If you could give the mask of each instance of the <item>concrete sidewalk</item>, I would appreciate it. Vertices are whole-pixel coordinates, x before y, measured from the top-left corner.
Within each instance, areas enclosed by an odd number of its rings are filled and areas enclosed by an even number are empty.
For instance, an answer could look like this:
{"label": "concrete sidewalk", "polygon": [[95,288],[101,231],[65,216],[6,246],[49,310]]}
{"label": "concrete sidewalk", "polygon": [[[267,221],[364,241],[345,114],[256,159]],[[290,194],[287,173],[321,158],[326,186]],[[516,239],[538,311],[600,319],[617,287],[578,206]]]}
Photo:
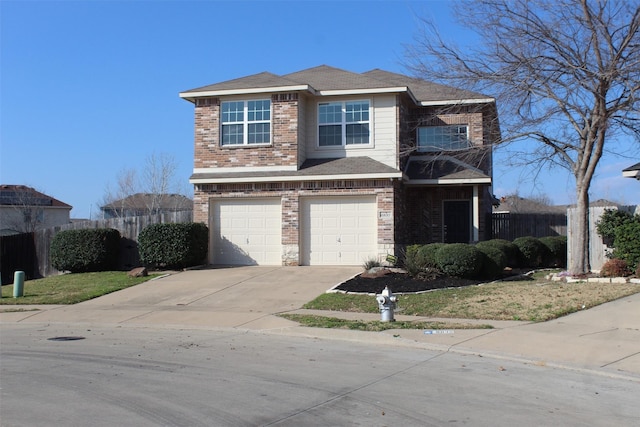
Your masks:
{"label": "concrete sidewalk", "polygon": [[[390,330],[380,333],[303,327],[275,315],[282,312],[322,314],[326,316],[367,320],[379,320],[379,314],[318,312],[300,309],[302,305],[336,285],[360,272],[360,267],[277,267],[243,267],[194,270],[173,274],[92,300],[69,306],[0,306],[0,323],[39,324],[57,323],[110,324],[128,326],[189,328],[232,328],[279,334],[375,342],[393,345],[402,345],[522,360],[542,366],[560,366],[578,369],[592,369],[608,374],[630,376],[640,381],[640,293],[552,321],[542,323],[479,321],[493,325],[494,329],[456,330],[427,335],[423,330]],[[433,320],[452,321],[456,319],[435,319],[401,315],[396,315],[397,320]]]}

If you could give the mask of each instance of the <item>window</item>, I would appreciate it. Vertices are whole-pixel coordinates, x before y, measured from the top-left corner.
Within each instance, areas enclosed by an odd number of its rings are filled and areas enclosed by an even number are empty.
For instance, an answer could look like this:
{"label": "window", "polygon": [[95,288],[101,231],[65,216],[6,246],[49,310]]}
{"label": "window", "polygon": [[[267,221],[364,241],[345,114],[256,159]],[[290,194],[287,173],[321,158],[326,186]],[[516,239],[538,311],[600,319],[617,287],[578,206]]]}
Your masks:
{"label": "window", "polygon": [[369,101],[354,101],[352,102],[343,102],[323,103],[319,104],[318,111],[318,122],[319,126],[318,135],[319,146],[323,147],[355,145],[370,144]]}
{"label": "window", "polygon": [[469,148],[468,134],[466,125],[451,125],[449,126],[440,126],[420,127],[417,132],[418,146],[418,151],[449,151]]}
{"label": "window", "polygon": [[222,128],[221,130],[223,146],[258,144],[270,144],[270,100],[253,100],[251,101],[238,101],[222,102],[221,109],[221,116]]}

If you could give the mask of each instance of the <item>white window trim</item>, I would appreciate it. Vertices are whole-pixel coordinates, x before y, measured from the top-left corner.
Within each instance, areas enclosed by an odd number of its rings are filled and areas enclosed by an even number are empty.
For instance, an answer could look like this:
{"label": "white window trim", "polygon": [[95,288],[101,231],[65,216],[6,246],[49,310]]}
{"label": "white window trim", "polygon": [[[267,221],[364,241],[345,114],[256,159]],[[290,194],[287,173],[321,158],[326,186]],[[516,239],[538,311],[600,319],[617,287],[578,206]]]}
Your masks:
{"label": "white window trim", "polygon": [[[273,117],[273,103],[270,98],[257,98],[255,99],[242,99],[222,101],[220,104],[220,146],[226,148],[235,148],[258,147],[271,146],[273,139],[273,127],[271,118]],[[270,105],[269,120],[249,121],[248,118],[248,104],[253,101],[269,101]],[[222,105],[229,102],[243,102],[243,122],[224,122],[223,119]],[[263,124],[268,122],[269,126],[269,138],[270,142],[266,143],[248,143],[249,134],[248,129],[250,124]],[[242,144],[223,144],[223,125],[237,125],[242,123],[243,127],[243,140]]]}
{"label": "white window trim", "polygon": [[[317,103],[316,110],[316,148],[322,150],[340,149],[341,150],[348,149],[369,148],[373,147],[373,103],[371,99],[346,99],[348,100],[325,101]],[[350,122],[347,124],[366,123],[369,125],[369,142],[365,144],[346,144],[346,103],[356,103],[358,102],[367,102],[369,105],[369,120],[361,122]],[[321,104],[337,104],[341,103],[342,117],[341,128],[342,144],[340,145],[320,145],[320,107]]]}
{"label": "white window trim", "polygon": [[430,126],[419,126],[416,130],[416,150],[419,152],[436,152],[443,151],[448,152],[457,150],[452,150],[440,148],[433,146],[420,146],[419,135],[419,130],[423,128],[452,127],[460,127],[464,126],[466,128],[466,132],[467,148],[471,148],[471,144],[469,136],[470,128],[469,124],[444,124],[446,125]]}

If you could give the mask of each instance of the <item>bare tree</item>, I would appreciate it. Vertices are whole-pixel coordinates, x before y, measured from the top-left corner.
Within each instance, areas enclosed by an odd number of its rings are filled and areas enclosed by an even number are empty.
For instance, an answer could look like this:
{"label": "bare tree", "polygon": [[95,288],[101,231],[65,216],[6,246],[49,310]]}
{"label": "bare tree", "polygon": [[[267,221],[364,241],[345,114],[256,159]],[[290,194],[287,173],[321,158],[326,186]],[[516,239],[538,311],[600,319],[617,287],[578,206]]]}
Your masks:
{"label": "bare tree", "polygon": [[121,169],[116,178],[117,183],[115,189],[107,185],[101,206],[108,207],[112,216],[128,216],[134,211],[138,214],[152,214],[158,212],[162,208],[166,208],[167,198],[173,194],[185,195],[184,187],[176,180],[176,173],[178,165],[174,157],[166,153],[154,153],[145,158],[144,167],[139,174],[136,169]]}
{"label": "bare tree", "polygon": [[589,190],[597,165],[606,151],[616,152],[617,138],[623,134],[629,135],[636,141],[640,141],[640,2],[636,0],[477,0],[451,2],[456,17],[465,27],[478,33],[479,41],[472,46],[462,47],[444,40],[432,20],[424,19],[424,31],[407,50],[408,67],[421,77],[470,89],[490,93],[498,100],[503,140],[512,144],[533,141],[537,142],[533,150],[525,149],[520,153],[522,162],[536,165],[539,171],[543,166],[558,165],[568,169],[575,178],[578,222],[576,231],[575,253],[568,270],[574,274],[589,272]]}
{"label": "bare tree", "polygon": [[2,191],[2,204],[11,208],[3,213],[4,216],[3,221],[5,227],[13,232],[22,233],[27,233],[35,231],[42,227],[44,220],[44,208],[50,205],[51,199],[46,196],[41,192],[33,188],[25,186],[16,186],[9,191]]}

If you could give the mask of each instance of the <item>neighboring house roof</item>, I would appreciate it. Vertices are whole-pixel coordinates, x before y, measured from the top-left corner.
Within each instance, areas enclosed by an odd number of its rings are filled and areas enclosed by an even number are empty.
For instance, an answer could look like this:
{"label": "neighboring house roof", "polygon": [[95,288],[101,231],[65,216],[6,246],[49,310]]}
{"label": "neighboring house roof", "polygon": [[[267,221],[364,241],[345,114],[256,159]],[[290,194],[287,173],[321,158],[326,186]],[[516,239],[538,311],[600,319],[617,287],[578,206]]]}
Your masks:
{"label": "neighboring house roof", "polygon": [[38,191],[30,187],[22,185],[0,185],[0,205],[5,206],[35,206],[61,208],[72,209],[72,206],[52,197]]}
{"label": "neighboring house roof", "polygon": [[463,162],[450,156],[412,156],[409,160],[405,168],[405,175],[407,184],[458,184],[462,182],[467,183],[491,183],[491,177],[487,175],[477,168]]}
{"label": "neighboring house roof", "polygon": [[535,200],[514,195],[500,197],[499,201],[500,203],[494,209],[495,212],[523,213],[565,213],[568,206],[558,206],[552,205]]}
{"label": "neighboring house roof", "polygon": [[348,158],[308,159],[296,171],[234,172],[195,173],[190,178],[190,182],[196,184],[200,183],[251,182],[267,182],[277,180],[281,181],[310,180],[324,180],[347,179],[356,174],[359,179],[368,178],[372,179],[381,178],[399,178],[403,175],[398,170],[367,157],[351,157]]}
{"label": "neighboring house roof", "polygon": [[156,195],[148,193],[137,193],[115,201],[100,207],[101,210],[118,210],[122,209],[137,210],[144,210],[155,203],[161,203],[155,208],[159,210],[186,210],[193,209],[193,201],[185,196],[177,194],[172,194]]}
{"label": "neighboring house roof", "polygon": [[640,163],[638,163],[634,165],[627,168],[623,170],[623,176],[626,177],[634,178],[640,180]]}
{"label": "neighboring house roof", "polygon": [[181,97],[192,101],[196,98],[206,96],[217,96],[266,92],[299,91],[306,91],[316,95],[329,95],[377,93],[389,93],[406,92],[419,104],[424,105],[472,102],[493,102],[494,99],[479,93],[463,90],[377,69],[362,73],[356,73],[324,65],[280,76],[265,72],[189,90],[181,93]]}

